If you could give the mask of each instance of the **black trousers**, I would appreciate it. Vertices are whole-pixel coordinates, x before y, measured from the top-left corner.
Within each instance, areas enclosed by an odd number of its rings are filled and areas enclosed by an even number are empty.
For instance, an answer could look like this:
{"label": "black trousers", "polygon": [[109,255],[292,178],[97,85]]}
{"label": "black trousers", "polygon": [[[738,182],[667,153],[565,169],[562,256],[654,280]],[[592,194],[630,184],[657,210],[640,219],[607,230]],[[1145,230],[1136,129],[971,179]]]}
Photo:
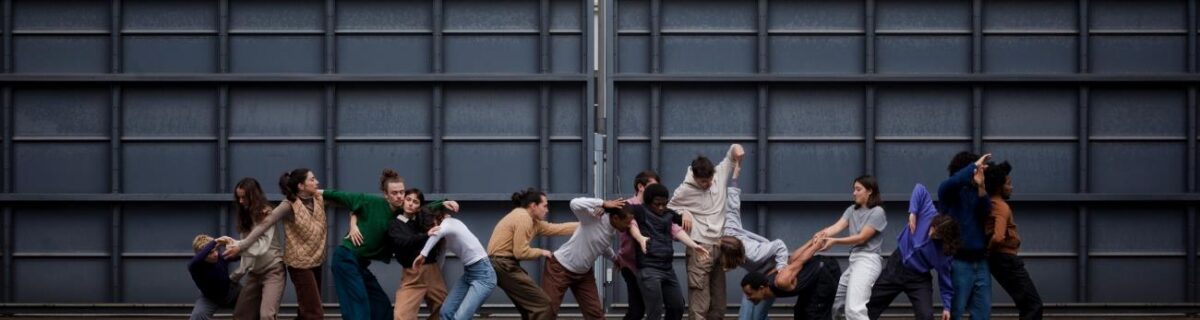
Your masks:
{"label": "black trousers", "polygon": [[919,273],[905,266],[900,253],[896,250],[888,259],[886,264],[881,272],[872,289],[872,294],[867,306],[870,319],[874,320],[879,319],[881,315],[900,293],[905,293],[912,304],[915,319],[922,320],[933,320],[933,288],[931,272]]}
{"label": "black trousers", "polygon": [[684,313],[684,301],[682,289],[673,269],[661,269],[644,267],[639,269],[638,281],[640,279],[645,311],[646,320],[656,320],[663,319],[662,315],[665,308],[666,320],[681,320]]}
{"label": "black trousers", "polygon": [[627,298],[629,306],[623,320],[639,320],[643,319],[645,312],[645,307],[641,291],[640,284],[634,271],[627,268],[620,268],[620,272],[626,284],[627,292]]}
{"label": "black trousers", "polygon": [[796,303],[793,308],[794,319],[801,320],[833,320],[833,312],[832,308],[842,271],[836,259],[818,255],[811,258],[818,260],[819,273],[810,283],[802,284],[797,297]]}
{"label": "black trousers", "polygon": [[991,253],[988,259],[990,272],[995,279],[1011,297],[1019,312],[1019,318],[1023,320],[1036,319],[1042,319],[1043,313],[1043,302],[1020,257],[1014,255],[1002,253]]}

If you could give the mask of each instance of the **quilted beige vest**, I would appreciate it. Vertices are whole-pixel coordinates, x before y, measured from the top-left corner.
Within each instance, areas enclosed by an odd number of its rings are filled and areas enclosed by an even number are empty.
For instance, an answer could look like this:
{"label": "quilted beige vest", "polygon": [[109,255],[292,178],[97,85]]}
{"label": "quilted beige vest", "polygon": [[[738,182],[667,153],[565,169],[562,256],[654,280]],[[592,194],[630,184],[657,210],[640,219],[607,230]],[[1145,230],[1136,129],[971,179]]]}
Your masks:
{"label": "quilted beige vest", "polygon": [[291,203],[293,214],[291,219],[285,219],[284,223],[286,240],[286,249],[282,260],[288,267],[303,269],[313,268],[321,266],[325,259],[327,228],[323,197],[316,195],[313,200],[314,206],[311,212],[299,198]]}

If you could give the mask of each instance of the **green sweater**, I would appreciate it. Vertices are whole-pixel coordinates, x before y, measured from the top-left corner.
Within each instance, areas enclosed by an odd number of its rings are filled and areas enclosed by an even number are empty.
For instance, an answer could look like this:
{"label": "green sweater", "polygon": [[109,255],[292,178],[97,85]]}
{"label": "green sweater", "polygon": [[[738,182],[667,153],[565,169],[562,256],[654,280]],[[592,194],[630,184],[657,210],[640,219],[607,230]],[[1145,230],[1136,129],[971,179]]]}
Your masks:
{"label": "green sweater", "polygon": [[333,190],[325,190],[323,194],[324,199],[342,204],[351,210],[352,214],[356,214],[358,218],[357,225],[363,237],[363,242],[361,246],[356,246],[348,239],[343,240],[342,245],[352,251],[357,257],[381,261],[389,263],[393,254],[388,248],[388,236],[387,232],[389,221],[396,218],[402,209],[398,208],[393,212],[386,200],[380,196],[361,193],[352,193]]}

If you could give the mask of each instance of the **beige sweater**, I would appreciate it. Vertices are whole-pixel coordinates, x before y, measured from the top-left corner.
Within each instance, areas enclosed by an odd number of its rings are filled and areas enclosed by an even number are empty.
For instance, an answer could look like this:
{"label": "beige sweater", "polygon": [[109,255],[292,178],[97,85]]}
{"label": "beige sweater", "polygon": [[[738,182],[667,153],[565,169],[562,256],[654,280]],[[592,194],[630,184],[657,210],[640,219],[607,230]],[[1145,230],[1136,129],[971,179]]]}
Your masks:
{"label": "beige sweater", "polygon": [[734,146],[731,146],[723,160],[716,166],[711,188],[704,190],[696,186],[690,165],[687,169],[683,183],[675,189],[672,198],[668,204],[669,208],[681,214],[685,212],[691,213],[694,219],[690,237],[696,242],[709,245],[718,243],[719,239],[723,234],[725,218],[724,210],[727,199],[727,187],[734,164],[733,157]]}

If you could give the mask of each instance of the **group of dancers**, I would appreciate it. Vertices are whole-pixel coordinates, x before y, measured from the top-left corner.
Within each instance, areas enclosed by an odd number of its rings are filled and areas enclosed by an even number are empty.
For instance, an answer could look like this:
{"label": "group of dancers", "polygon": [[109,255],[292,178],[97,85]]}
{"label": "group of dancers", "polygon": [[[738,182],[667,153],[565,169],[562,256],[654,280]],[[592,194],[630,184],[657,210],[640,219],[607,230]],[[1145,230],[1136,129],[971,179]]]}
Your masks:
{"label": "group of dancers", "polygon": [[[900,293],[906,293],[917,319],[934,319],[933,272],[937,273],[942,308],[939,319],[989,319],[992,276],[1013,298],[1023,319],[1041,319],[1042,301],[1017,252],[1021,243],[1007,200],[1012,193],[1011,164],[963,151],[955,155],[948,166],[949,177],[937,187],[938,206],[925,186],[916,183],[909,202],[907,223],[897,239],[897,249],[886,258],[882,256],[883,232],[888,225],[876,179],[866,174],[850,181],[854,201],[837,220],[791,251],[781,239],[771,240],[742,228],[739,178],[745,151],[734,143],[717,165],[703,155],[693,159],[683,181],[671,191],[652,170],[640,172],[634,179],[634,196],[623,199],[575,198],[568,204],[578,222],[548,223],[548,200],[543,192],[530,188],[512,194],[512,210],[497,222],[486,247],[457,216],[466,210],[451,199],[428,201],[420,189],[408,187],[396,170],[384,169],[379,181],[380,195],[321,189],[314,171],[302,167],[283,174],[278,184],[286,200],[271,206],[257,180],[244,178],[235,186],[238,237],[197,235],[192,243],[196,254],[187,268],[201,293],[191,317],[205,320],[221,308],[232,308],[234,319],[273,319],[277,317],[287,275],[295,287],[299,319],[320,319],[325,315],[320,292],[322,264],[330,263],[341,315],[345,319],[416,319],[423,301],[431,319],[471,319],[497,286],[510,298],[523,319],[556,319],[565,292],[572,291],[584,319],[603,319],[605,314],[592,268],[601,257],[613,261],[627,285],[629,306],[624,319],[681,319],[685,311],[690,319],[722,319],[726,310],[726,272],[740,267],[749,272],[739,281],[743,293],[738,319],[765,320],[776,298],[797,297],[793,311],[795,319],[830,319],[843,312],[846,319],[877,319]],[[343,206],[350,214],[350,230],[337,248],[327,249],[326,205]],[[394,259],[401,267],[402,281],[392,302],[368,267],[373,261],[388,263]],[[675,240],[686,247],[686,311],[683,286],[677,279],[673,264]],[[444,282],[441,263],[449,252],[462,262],[463,272],[457,281]],[[555,251],[532,246],[538,236],[571,236]],[[535,282],[519,262],[544,259],[540,283]],[[849,263],[843,268],[836,259],[820,254],[838,246],[849,246]],[[283,248],[275,226],[282,224]],[[235,271],[229,264],[240,261]]]}

